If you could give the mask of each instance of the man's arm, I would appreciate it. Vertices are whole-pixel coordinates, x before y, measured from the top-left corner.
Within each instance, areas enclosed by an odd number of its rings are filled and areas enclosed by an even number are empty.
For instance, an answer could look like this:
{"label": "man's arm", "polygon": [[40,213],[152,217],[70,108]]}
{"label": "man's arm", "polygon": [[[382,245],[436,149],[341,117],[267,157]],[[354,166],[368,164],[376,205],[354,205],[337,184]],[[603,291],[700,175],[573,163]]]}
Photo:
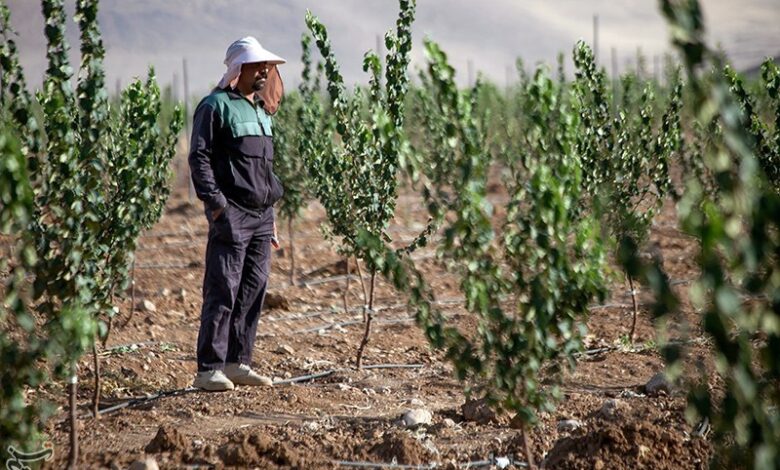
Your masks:
{"label": "man's arm", "polygon": [[211,162],[215,135],[221,124],[219,116],[214,108],[210,104],[202,103],[197,109],[194,116],[193,128],[190,151],[188,160],[190,167],[191,175],[197,196],[216,217],[227,206],[227,201],[217,184]]}

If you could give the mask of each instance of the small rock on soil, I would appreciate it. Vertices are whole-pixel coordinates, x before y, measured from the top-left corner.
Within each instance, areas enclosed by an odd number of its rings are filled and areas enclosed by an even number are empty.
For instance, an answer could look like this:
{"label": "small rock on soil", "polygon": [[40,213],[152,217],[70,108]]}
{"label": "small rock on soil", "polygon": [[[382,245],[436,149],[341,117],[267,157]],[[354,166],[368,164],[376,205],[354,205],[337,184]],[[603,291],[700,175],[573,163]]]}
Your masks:
{"label": "small rock on soil", "polygon": [[645,392],[649,395],[669,394],[672,390],[672,385],[667,379],[663,372],[659,372],[650,379],[644,386]]}
{"label": "small rock on soil", "polygon": [[562,420],[558,422],[557,427],[558,432],[570,432],[580,428],[584,425],[581,421],[574,419],[570,419],[568,420]]}
{"label": "small rock on soil", "polygon": [[619,418],[623,414],[628,413],[630,406],[622,400],[609,399],[604,402],[602,406],[595,414],[596,417],[608,420],[614,420]]}
{"label": "small rock on soil", "polygon": [[402,419],[404,426],[409,427],[413,427],[421,425],[430,425],[432,421],[432,414],[429,410],[423,409],[414,409],[406,412],[402,415]]}
{"label": "small rock on soil", "polygon": [[157,311],[157,309],[154,303],[147,299],[144,299],[139,303],[137,307],[140,311],[144,312],[153,313]]}
{"label": "small rock on soil", "polygon": [[265,297],[264,304],[267,309],[274,309],[289,310],[290,307],[287,298],[279,294],[271,293],[267,293]]}
{"label": "small rock on soil", "polygon": [[129,470],[159,470],[159,467],[155,459],[150,457],[143,460],[139,460],[135,461],[130,465]]}

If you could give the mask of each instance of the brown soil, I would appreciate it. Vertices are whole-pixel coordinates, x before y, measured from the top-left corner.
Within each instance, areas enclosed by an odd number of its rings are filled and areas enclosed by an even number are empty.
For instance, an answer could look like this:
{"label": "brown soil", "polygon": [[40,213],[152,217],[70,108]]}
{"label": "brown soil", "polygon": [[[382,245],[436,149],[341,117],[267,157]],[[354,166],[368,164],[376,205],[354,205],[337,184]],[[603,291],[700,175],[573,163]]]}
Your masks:
{"label": "brown soil", "polygon": [[150,443],[145,448],[145,452],[151,454],[165,452],[183,452],[189,450],[189,444],[186,440],[177,430],[177,429],[169,425],[164,425],[159,428],[157,433]]}
{"label": "brown soil", "polygon": [[383,439],[371,448],[370,452],[377,457],[376,461],[381,462],[395,462],[401,464],[414,464],[412,465],[426,464],[434,460],[431,452],[427,449],[416,439],[410,435],[401,431],[394,430],[384,435]]}
{"label": "brown soil", "polygon": [[673,411],[667,417],[658,417],[648,420],[647,416],[653,416],[652,411],[647,409],[647,405],[641,405],[631,411],[618,410],[611,419],[597,417],[587,421],[585,426],[574,431],[572,436],[558,440],[547,456],[545,463],[547,467],[571,470],[598,469],[652,469],[707,468],[711,445],[702,439],[679,438],[684,434],[684,429],[675,429],[682,418]]}
{"label": "brown soil", "polygon": [[[81,456],[79,468],[125,468],[148,452],[162,468],[338,468],[337,461],[453,465],[502,457],[524,462],[523,443],[508,417],[493,418],[461,409],[467,398],[441,353],[432,350],[406,310],[404,296],[378,279],[377,314],[363,364],[415,364],[421,367],[355,370],[352,366],[362,332],[362,286],[356,278],[350,284],[347,299],[351,311],[345,314],[342,295],[346,282],[326,279],[348,272],[333,243],[323,240],[319,227],[326,220],[322,208],[313,203],[295,224],[298,277],[308,285],[288,285],[289,250],[274,252],[270,291],[284,299],[263,313],[259,326],[253,365],[261,373],[281,379],[339,369],[331,375],[304,383],[263,388],[241,387],[226,393],[192,392],[143,401],[95,419],[88,416],[93,387],[92,356],[82,359],[79,387]],[[650,347],[637,353],[624,348],[584,357],[562,385],[564,398],[555,412],[543,414],[529,436],[536,463],[547,460],[547,468],[704,468],[711,452],[708,441],[690,437],[692,426],[684,420],[685,398],[678,392],[652,398],[641,393],[643,385],[665,365],[651,343],[657,338],[647,307],[642,306],[635,341]],[[101,356],[103,408],[160,392],[188,388],[194,378],[206,225],[200,203],[188,204],[186,190],[172,196],[162,220],[140,240],[136,269],[136,303],[150,299],[157,311],[130,311],[130,298],[122,300],[106,349]],[[626,283],[617,274],[607,305],[593,310],[588,322],[588,348],[615,346],[631,325],[631,300]],[[653,229],[651,239],[663,253],[665,266],[673,280],[693,279],[695,243],[677,231],[672,208],[668,206]],[[434,289],[445,313],[465,331],[477,324],[463,309],[456,276],[433,256],[435,248],[427,247],[413,256]],[[64,468],[69,449],[65,388],[60,383],[29,392],[28,399],[45,398],[60,406],[46,428],[56,454],[45,468]],[[400,198],[392,235],[399,244],[410,240],[426,223],[419,198],[405,193]],[[433,412],[433,424],[405,430],[398,419],[406,410],[422,407]],[[572,432],[558,432],[557,423],[565,419],[580,419],[584,426]],[[697,358],[709,358],[706,344],[691,347],[691,371]],[[610,419],[598,411],[610,398],[619,403]],[[682,321],[689,321],[698,335],[692,306],[684,303]],[[279,233],[283,246],[289,238],[284,229]],[[650,300],[643,292],[640,302]],[[356,272],[353,259],[349,271]]]}

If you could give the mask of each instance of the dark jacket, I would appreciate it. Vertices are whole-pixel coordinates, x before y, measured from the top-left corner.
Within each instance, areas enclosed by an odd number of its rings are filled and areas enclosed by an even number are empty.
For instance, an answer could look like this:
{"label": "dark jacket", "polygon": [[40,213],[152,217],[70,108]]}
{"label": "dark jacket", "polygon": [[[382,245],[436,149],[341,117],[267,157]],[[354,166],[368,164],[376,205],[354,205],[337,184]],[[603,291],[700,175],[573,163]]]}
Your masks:
{"label": "dark jacket", "polygon": [[237,92],[229,89],[217,89],[201,101],[195,111],[189,159],[191,174],[197,196],[204,202],[209,210],[224,208],[229,202],[242,210],[260,215],[283,196],[282,184],[273,172],[273,144],[271,120],[259,103],[252,104]]}

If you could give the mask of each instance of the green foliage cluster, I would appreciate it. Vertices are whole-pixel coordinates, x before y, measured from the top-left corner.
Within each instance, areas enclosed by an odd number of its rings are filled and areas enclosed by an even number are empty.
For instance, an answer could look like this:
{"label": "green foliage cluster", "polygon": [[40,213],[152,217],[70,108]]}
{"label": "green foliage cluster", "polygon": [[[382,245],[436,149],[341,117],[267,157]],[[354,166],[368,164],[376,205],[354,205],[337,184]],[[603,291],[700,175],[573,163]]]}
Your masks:
{"label": "green foliage cluster", "polygon": [[[385,45],[388,51],[386,59],[385,80],[381,81],[382,67],[379,57],[371,50],[364,55],[363,69],[371,74],[368,90],[357,87],[352,95],[348,95],[336,60],[332,53],[326,29],[309,11],[306,17],[306,23],[324,60],[332,116],[339,142],[334,146],[322,145],[319,138],[306,145],[318,146],[302,152],[306,162],[313,191],[326,210],[334,235],[343,238],[345,247],[356,252],[356,235],[362,230],[387,238],[385,231],[394,214],[397,191],[396,173],[403,140],[404,103],[408,80],[406,72],[411,46],[411,26],[415,5],[414,1],[401,0],[399,16],[395,33],[388,32],[385,37]],[[323,112],[316,106],[310,113]],[[307,98],[315,90],[306,90]]]}
{"label": "green foliage cluster", "polygon": [[[2,111],[14,133],[21,136],[24,167],[33,196],[30,212],[19,210],[12,224],[3,227],[27,249],[35,252],[35,263],[30,256],[17,266],[33,279],[31,288],[11,283],[6,290],[19,300],[6,312],[15,318],[3,332],[4,341],[13,333],[26,337],[21,350],[2,355],[8,364],[20,359],[20,369],[3,367],[3,384],[9,395],[3,398],[3,411],[8,403],[19,404],[25,387],[38,384],[45,370],[51,370],[55,377],[76,377],[75,363],[97,335],[107,335],[104,320],[116,313],[112,297],[127,286],[129,270],[138,235],[159,219],[168,193],[169,163],[174,154],[177,136],[183,124],[180,110],[166,131],[157,124],[161,108],[160,91],[151,72],[146,82],[136,81],[123,91],[119,111],[110,108],[103,70],[104,51],[97,23],[98,0],[79,0],[76,4],[76,18],[81,34],[81,65],[75,89],[71,85],[72,74],[65,37],[66,18],[63,0],[43,0],[48,67],[42,89],[33,97],[29,94],[19,62],[7,7],[0,3],[0,25],[4,41],[0,54],[3,67]],[[41,424],[32,421],[35,415],[24,408],[13,408],[25,415],[2,423],[15,431],[8,439],[26,444],[32,429]],[[33,328],[38,320],[44,328]]]}
{"label": "green foliage cluster", "polygon": [[[415,0],[398,0],[400,9],[395,31],[385,34],[386,65],[382,82],[382,64],[376,53],[369,51],[364,55],[363,70],[370,73],[368,89],[357,87],[352,95],[348,95],[336,60],[332,53],[327,30],[311,12],[307,12],[306,23],[325,62],[325,74],[331,107],[329,111],[335,124],[337,142],[325,143],[319,138],[306,143],[301,153],[305,160],[312,190],[325,209],[333,234],[341,238],[344,251],[368,262],[371,279],[366,306],[366,332],[357,353],[356,367],[361,367],[362,351],[367,343],[373,311],[374,281],[376,270],[366,252],[358,242],[358,237],[363,231],[385,240],[391,240],[385,231],[394,215],[397,195],[397,171],[406,140],[403,133],[405,100],[409,79],[407,73],[411,47],[411,27],[415,10]],[[307,107],[302,116],[308,124],[315,124],[321,108],[316,104]],[[304,95],[309,96],[315,92],[304,77]],[[306,56],[307,44],[304,38],[304,61]],[[319,128],[311,126],[312,133]]]}
{"label": "green foliage cluster", "polygon": [[[488,198],[487,184],[491,160],[486,145],[483,124],[475,99],[481,88],[459,90],[446,55],[435,42],[425,41],[429,64],[425,78],[428,119],[423,125],[431,133],[418,169],[431,218],[445,221],[439,254],[448,264],[448,269],[458,275],[466,309],[477,317],[476,331],[462,332],[449,324],[445,315],[434,307],[434,297],[411,260],[364,232],[365,243],[372,248],[378,267],[398,288],[408,293],[418,322],[433,346],[444,349],[460,379],[476,384],[496,407],[517,412],[523,423],[532,424],[540,410],[549,410],[560,395],[555,386],[541,386],[542,376],[554,383],[580,349],[588,303],[605,296],[604,253],[596,220],[579,213],[581,179],[574,140],[577,118],[558,100],[558,85],[539,71],[532,82],[543,99],[537,100],[532,120],[538,128],[529,151],[546,157],[537,160],[524,157],[526,178],[509,185],[510,201],[505,208],[507,216],[500,230],[492,226],[493,207]],[[554,120],[556,132],[544,133],[543,126]]]}
{"label": "green foliage cluster", "polygon": [[[685,178],[685,191],[677,208],[683,229],[701,243],[696,258],[701,274],[689,292],[691,301],[702,312],[701,327],[712,340],[717,373],[723,382],[722,393],[715,393],[707,385],[706,369],[702,370],[703,380],[692,386],[690,394],[691,412],[712,423],[718,441],[726,446],[715,453],[716,465],[767,469],[780,467],[780,310],[780,271],[777,264],[780,259],[780,200],[772,179],[772,149],[767,126],[757,120],[752,101],[733,72],[705,74],[706,67],[723,70],[720,56],[707,46],[699,3],[695,0],[672,1],[664,0],[661,8],[671,27],[673,41],[684,61],[695,119],[703,129],[717,127],[717,136],[699,147],[703,165],[712,178],[705,184],[693,174]],[[657,265],[645,265],[642,272],[656,295],[655,312],[666,321],[677,311],[683,294],[673,291]],[[683,353],[680,346],[668,345],[664,349],[672,374],[681,372]],[[764,65],[764,82],[770,94],[776,93],[776,75],[769,63]]]}
{"label": "green foliage cluster", "polygon": [[592,51],[585,43],[579,41],[574,50],[574,60],[576,67],[576,78],[573,84],[577,109],[581,124],[577,137],[577,144],[582,164],[584,185],[593,210],[605,219],[605,224],[618,244],[627,242],[635,246],[642,246],[649,233],[649,225],[671,189],[670,163],[681,147],[680,111],[682,87],[678,73],[672,76],[671,95],[667,108],[661,116],[654,113],[655,98],[652,84],[647,81],[638,100],[634,105],[631,90],[636,79],[629,75],[622,78],[623,98],[617,107],[611,100],[617,99],[610,94],[605,73],[596,66]]}
{"label": "green foliage cluster", "polygon": [[766,92],[766,101],[774,118],[772,122],[765,122],[760,112],[759,97],[752,93],[746,88],[743,78],[730,66],[725,66],[724,73],[730,86],[730,91],[735,97],[742,111],[742,120],[749,134],[751,150],[755,155],[768,183],[776,190],[780,190],[780,69],[771,59],[767,59],[761,66],[761,82]]}
{"label": "green foliage cluster", "polygon": [[284,183],[285,195],[278,205],[279,212],[285,219],[292,219],[298,216],[300,211],[308,200],[308,177],[305,163],[308,155],[318,155],[324,153],[329,147],[333,131],[324,127],[331,124],[330,120],[324,119],[320,91],[319,75],[312,75],[311,38],[308,34],[303,34],[301,40],[302,54],[301,58],[303,65],[301,81],[297,91],[287,95],[275,118],[274,135],[275,171]]}

